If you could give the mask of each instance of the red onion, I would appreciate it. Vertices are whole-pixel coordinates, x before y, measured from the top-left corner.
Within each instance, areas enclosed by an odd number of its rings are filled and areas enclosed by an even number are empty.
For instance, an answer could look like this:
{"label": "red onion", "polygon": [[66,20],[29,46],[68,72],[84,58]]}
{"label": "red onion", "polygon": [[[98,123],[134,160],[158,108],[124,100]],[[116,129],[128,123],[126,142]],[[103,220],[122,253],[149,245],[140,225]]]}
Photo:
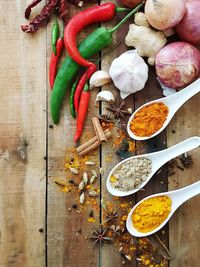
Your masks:
{"label": "red onion", "polygon": [[175,89],[182,88],[189,84],[197,78],[200,74],[200,53],[197,48],[187,43],[183,42],[175,42],[166,46],[157,53],[155,62],[156,66],[156,72],[159,78],[164,85]]}
{"label": "red onion", "polygon": [[145,15],[149,23],[155,28],[159,30],[164,30],[169,28],[173,28],[175,26],[180,22],[183,17],[186,10],[185,0],[147,0],[145,6]]}
{"label": "red onion", "polygon": [[186,0],[186,12],[183,18],[179,24],[177,25],[175,29],[178,34],[180,37],[182,39],[192,44],[200,44],[200,1],[198,0]]}

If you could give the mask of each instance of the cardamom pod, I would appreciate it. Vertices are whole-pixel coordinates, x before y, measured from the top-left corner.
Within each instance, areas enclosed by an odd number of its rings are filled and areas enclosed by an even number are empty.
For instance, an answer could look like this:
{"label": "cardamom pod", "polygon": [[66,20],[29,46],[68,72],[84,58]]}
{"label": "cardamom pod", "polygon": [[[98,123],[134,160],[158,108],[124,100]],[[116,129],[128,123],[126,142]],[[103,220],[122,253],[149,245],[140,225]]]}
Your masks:
{"label": "cardamom pod", "polygon": [[97,177],[94,175],[92,176],[91,176],[90,180],[90,184],[93,184]]}
{"label": "cardamom pod", "polygon": [[81,181],[79,185],[79,190],[83,190],[85,186],[85,182],[83,181]]}
{"label": "cardamom pod", "polygon": [[70,167],[70,172],[76,175],[79,173],[77,169],[75,168]]}
{"label": "cardamom pod", "polygon": [[97,192],[95,191],[89,191],[89,196],[94,197],[98,196]]}
{"label": "cardamom pod", "polygon": [[91,161],[87,161],[86,160],[85,165],[89,165],[90,166],[95,165],[95,162]]}
{"label": "cardamom pod", "polygon": [[88,176],[86,172],[84,172],[83,175],[83,180],[85,184],[86,186],[88,182]]}
{"label": "cardamom pod", "polygon": [[83,192],[80,196],[80,200],[79,198],[80,204],[83,204],[85,200],[85,193]]}

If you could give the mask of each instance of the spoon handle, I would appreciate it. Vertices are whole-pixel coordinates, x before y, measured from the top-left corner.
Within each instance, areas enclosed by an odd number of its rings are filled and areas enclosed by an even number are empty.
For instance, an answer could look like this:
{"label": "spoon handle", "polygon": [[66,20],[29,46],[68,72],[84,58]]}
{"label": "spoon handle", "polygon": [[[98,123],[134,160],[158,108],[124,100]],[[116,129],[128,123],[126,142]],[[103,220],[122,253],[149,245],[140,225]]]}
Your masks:
{"label": "spoon handle", "polygon": [[162,151],[160,151],[156,153],[154,153],[153,157],[155,157],[155,159],[159,157],[159,163],[157,163],[161,166],[172,159],[184,153],[194,149],[200,146],[200,137],[196,136],[184,140],[184,141],[177,144]]}
{"label": "spoon handle", "polygon": [[171,106],[173,105],[175,110],[176,110],[180,107],[193,96],[199,92],[200,92],[200,78],[198,78],[198,79],[188,86],[180,91],[166,98],[164,102],[168,105]]}
{"label": "spoon handle", "polygon": [[199,181],[197,182],[196,182],[190,185],[180,189],[173,191],[172,190],[173,194],[173,198],[178,200],[176,201],[178,202],[176,202],[179,207],[180,205],[188,200],[193,197],[199,194],[200,194],[200,181]]}

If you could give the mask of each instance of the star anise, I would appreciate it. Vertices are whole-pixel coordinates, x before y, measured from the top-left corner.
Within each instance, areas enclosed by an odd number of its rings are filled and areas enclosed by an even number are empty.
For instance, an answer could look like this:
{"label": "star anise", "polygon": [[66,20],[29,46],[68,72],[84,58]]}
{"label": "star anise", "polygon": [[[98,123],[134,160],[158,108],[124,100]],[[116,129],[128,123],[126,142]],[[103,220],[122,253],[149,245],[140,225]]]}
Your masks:
{"label": "star anise", "polygon": [[116,223],[116,220],[118,216],[117,211],[118,210],[113,210],[111,211],[106,211],[105,215],[106,219],[104,223],[109,223],[107,224],[112,225]]}
{"label": "star anise", "polygon": [[102,243],[111,243],[113,241],[112,238],[111,238],[107,236],[106,237],[107,230],[108,232],[108,227],[104,228],[101,225],[98,229],[94,229],[92,233],[92,236],[89,238],[94,241],[93,244],[93,245],[98,244],[102,245]]}
{"label": "star anise", "polygon": [[193,163],[192,156],[187,153],[185,153],[181,155],[180,158],[181,163],[185,168],[189,168]]}
{"label": "star anise", "polygon": [[119,100],[118,102],[110,104],[110,106],[106,108],[107,110],[111,111],[114,115],[115,119],[120,119],[120,118],[124,119],[125,117],[125,115],[130,115],[130,114],[127,110],[123,110],[124,106],[125,106],[125,102],[123,101],[122,100],[120,104]]}
{"label": "star anise", "polygon": [[113,118],[112,120],[110,114],[101,114],[103,115],[98,115],[98,118],[103,121],[108,122],[114,122]]}

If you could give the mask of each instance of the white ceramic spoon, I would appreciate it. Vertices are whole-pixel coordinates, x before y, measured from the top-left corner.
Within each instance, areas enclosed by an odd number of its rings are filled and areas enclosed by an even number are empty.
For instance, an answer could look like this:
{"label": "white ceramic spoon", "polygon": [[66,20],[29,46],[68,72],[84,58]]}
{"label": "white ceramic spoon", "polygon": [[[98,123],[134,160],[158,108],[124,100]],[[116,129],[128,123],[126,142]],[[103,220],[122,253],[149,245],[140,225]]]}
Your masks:
{"label": "white ceramic spoon", "polygon": [[[192,137],[182,142],[171,147],[157,152],[141,155],[131,157],[124,160],[119,163],[112,169],[107,178],[107,182],[106,183],[107,189],[110,193],[111,194],[115,196],[125,196],[130,195],[135,193],[147,184],[147,183],[157,171],[160,167],[170,160],[184,153],[196,148],[200,146],[200,137],[196,136],[197,137]],[[127,161],[131,159],[137,158],[141,158],[142,157],[147,158],[151,160],[152,162],[152,169],[151,173],[147,179],[139,186],[139,188],[128,191],[121,191],[113,187],[110,181],[110,179],[114,171],[122,164]]]}
{"label": "white ceramic spoon", "polygon": [[[136,237],[143,237],[148,236],[160,230],[169,220],[178,207],[184,203],[184,202],[200,193],[200,181],[197,182],[183,188],[176,190],[168,192],[165,192],[157,194],[152,195],[145,198],[135,205],[130,212],[127,219],[126,224],[127,229],[130,233],[132,235]],[[150,232],[146,233],[142,233],[137,230],[133,225],[131,217],[132,217],[133,212],[138,205],[143,201],[152,197],[159,196],[165,196],[165,195],[171,198],[172,202],[171,211],[168,216],[163,223],[158,226],[157,228]]]}
{"label": "white ceramic spoon", "polygon": [[[185,88],[178,92],[174,94],[167,97],[162,98],[151,101],[143,105],[134,112],[130,118],[127,125],[127,131],[130,137],[136,140],[147,140],[157,135],[164,130],[171,120],[174,115],[181,106],[188,100],[193,96],[199,92],[200,92],[200,78]],[[166,120],[160,130],[157,131],[157,132],[150,136],[146,137],[141,137],[137,136],[132,132],[130,128],[130,124],[133,119],[135,115],[139,110],[145,106],[154,103],[158,103],[156,102],[161,102],[168,106],[169,110],[169,113]]]}

